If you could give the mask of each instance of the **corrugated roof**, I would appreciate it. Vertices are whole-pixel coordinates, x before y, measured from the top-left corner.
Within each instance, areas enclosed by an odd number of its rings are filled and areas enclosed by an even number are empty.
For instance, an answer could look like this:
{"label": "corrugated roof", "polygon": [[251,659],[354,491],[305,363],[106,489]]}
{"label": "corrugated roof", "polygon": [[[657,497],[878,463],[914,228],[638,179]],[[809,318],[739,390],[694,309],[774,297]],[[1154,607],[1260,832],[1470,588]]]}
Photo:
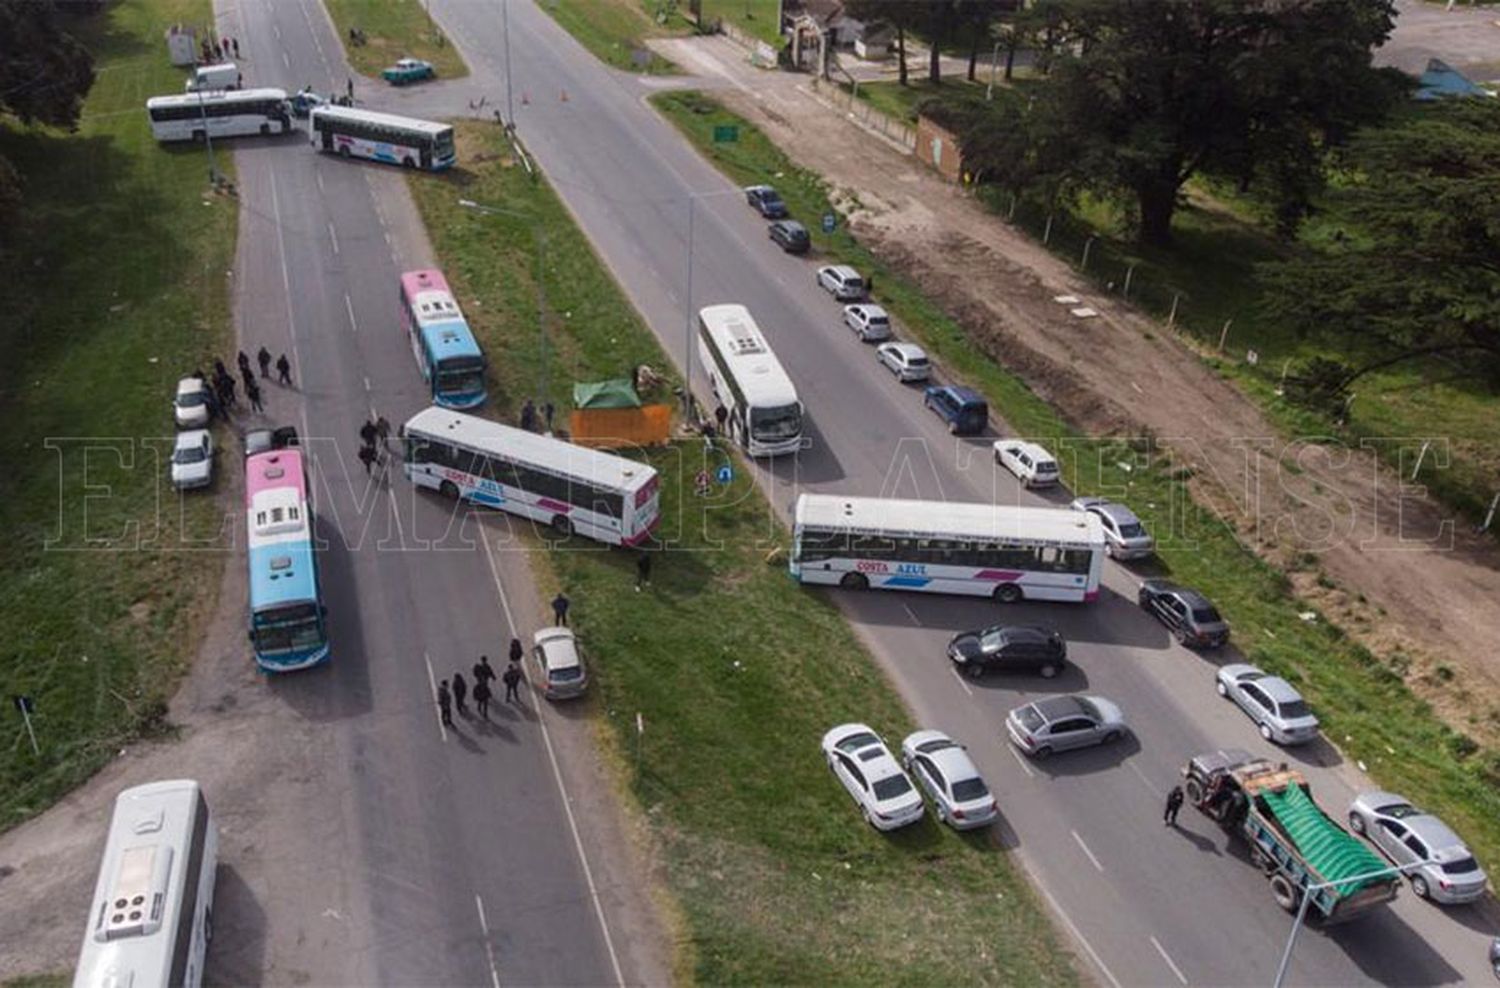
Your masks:
{"label": "corrugated roof", "polygon": [[[1283,826],[1308,864],[1327,882],[1379,871],[1387,867],[1384,861],[1360,841],[1335,824],[1313,801],[1299,785],[1292,784],[1279,791],[1265,791],[1262,795],[1276,818]],[[1337,887],[1336,893],[1339,898],[1344,898],[1373,882],[1364,881]]]}

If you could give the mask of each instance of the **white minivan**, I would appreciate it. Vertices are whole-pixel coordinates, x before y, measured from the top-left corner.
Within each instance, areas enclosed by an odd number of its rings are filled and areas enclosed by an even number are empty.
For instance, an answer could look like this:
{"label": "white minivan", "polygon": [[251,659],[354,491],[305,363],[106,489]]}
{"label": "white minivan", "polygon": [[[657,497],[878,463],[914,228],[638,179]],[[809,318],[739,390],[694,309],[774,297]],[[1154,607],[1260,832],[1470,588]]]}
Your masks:
{"label": "white minivan", "polygon": [[1058,466],[1051,454],[1038,444],[1019,440],[998,440],[993,445],[995,460],[1018,478],[1025,488],[1056,485],[1060,479]]}
{"label": "white minivan", "polygon": [[185,82],[185,91],[193,92],[239,88],[241,76],[236,64],[231,61],[219,64],[198,66],[194,70],[193,75]]}

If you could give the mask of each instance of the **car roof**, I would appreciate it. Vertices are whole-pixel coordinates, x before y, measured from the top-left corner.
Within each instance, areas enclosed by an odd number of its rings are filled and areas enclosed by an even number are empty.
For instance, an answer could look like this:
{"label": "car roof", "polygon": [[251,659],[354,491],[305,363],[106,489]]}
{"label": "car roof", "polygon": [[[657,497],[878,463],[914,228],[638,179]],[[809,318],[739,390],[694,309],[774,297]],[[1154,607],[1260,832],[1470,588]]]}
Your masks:
{"label": "car roof", "polygon": [[844,306],[846,310],[860,310],[873,317],[887,315],[886,310],[878,304],[865,302],[852,304]]}
{"label": "car roof", "polygon": [[1117,523],[1139,523],[1138,517],[1126,506],[1117,502],[1105,502],[1090,505],[1088,509],[1107,515]]}
{"label": "car roof", "polygon": [[790,219],[776,220],[772,225],[778,227],[791,231],[806,231],[806,229],[800,221]]}
{"label": "car roof", "polygon": [[183,377],[178,381],[176,393],[179,395],[195,393],[206,390],[206,386],[202,378],[194,377]]}
{"label": "car roof", "polygon": [[994,625],[973,633],[982,636],[992,633],[1001,633],[1009,641],[1050,641],[1059,637],[1059,633],[1053,629],[1038,625]]}
{"label": "car roof", "polygon": [[1052,460],[1052,455],[1041,445],[1032,441],[1020,439],[1012,440],[997,440],[996,444],[1006,448],[1015,448],[1026,452],[1036,458]]}
{"label": "car roof", "polygon": [[844,278],[860,278],[859,273],[852,266],[839,264],[826,266],[822,270],[834,272]]}
{"label": "car roof", "polygon": [[959,780],[979,777],[979,772],[965,749],[955,743],[950,746],[922,754],[933,762],[942,773],[950,785]]}
{"label": "car roof", "polygon": [[882,344],[880,348],[894,352],[898,352],[908,357],[919,356],[926,356],[925,350],[915,343],[895,341]]}
{"label": "car roof", "polygon": [[1083,705],[1078,697],[1065,695],[1049,697],[1036,701],[1032,705],[1042,716],[1047,722],[1055,722],[1066,718],[1078,716],[1092,716],[1092,712]]}
{"label": "car roof", "polygon": [[775,192],[773,186],[762,184],[746,186],[744,190],[747,193],[753,193],[762,194]]}
{"label": "car roof", "polygon": [[1430,814],[1423,812],[1418,815],[1406,817],[1402,821],[1410,830],[1429,844],[1434,851],[1444,848],[1460,847],[1464,846],[1460,837],[1440,819]]}
{"label": "car roof", "polygon": [[209,438],[211,434],[205,429],[194,429],[177,432],[174,444],[175,448],[187,448],[200,446],[204,438]]}
{"label": "car roof", "polygon": [[946,392],[962,402],[967,403],[983,403],[987,400],[979,393],[973,389],[962,385],[943,385],[934,387],[934,390]]}
{"label": "car roof", "polygon": [[1277,702],[1298,701],[1303,699],[1300,694],[1292,685],[1282,678],[1273,676],[1267,676],[1256,681],[1256,685],[1260,687],[1267,695]]}
{"label": "car roof", "polygon": [[581,665],[581,659],[577,650],[576,639],[570,629],[553,627],[540,630],[534,634],[534,643],[542,648],[544,661],[548,669],[564,668]]}

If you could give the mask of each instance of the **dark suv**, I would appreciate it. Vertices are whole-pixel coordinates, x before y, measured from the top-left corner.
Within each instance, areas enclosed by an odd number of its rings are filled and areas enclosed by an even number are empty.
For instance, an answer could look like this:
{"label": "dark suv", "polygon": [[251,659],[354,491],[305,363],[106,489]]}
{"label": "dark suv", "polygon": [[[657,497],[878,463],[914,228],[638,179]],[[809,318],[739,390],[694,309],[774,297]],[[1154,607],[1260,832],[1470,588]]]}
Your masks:
{"label": "dark suv", "polygon": [[782,219],[788,217],[788,211],[786,205],[774,188],[765,185],[749,186],[745,190],[748,205],[754,208],[765,218],[773,220]]}
{"label": "dark suv", "polygon": [[1044,678],[1054,678],[1066,664],[1066,645],[1060,634],[1048,628],[1037,626],[994,626],[980,630],[960,633],[951,640],[947,650],[949,658],[968,676],[976,678],[990,671],[1021,671],[1038,673]]}
{"label": "dark suv", "polygon": [[928,386],[924,395],[924,404],[947,423],[950,433],[956,435],[973,435],[982,433],[988,425],[988,407],[984,397],[972,389],[960,386]]}
{"label": "dark suv", "polygon": [[1165,580],[1153,579],[1142,582],[1138,594],[1138,602],[1142,608],[1152,614],[1175,633],[1180,642],[1188,647],[1209,648],[1222,647],[1229,639],[1230,629],[1211,602],[1198,591],[1176,585]]}
{"label": "dark suv", "polygon": [[769,235],[771,240],[779,245],[786,253],[801,254],[806,253],[810,247],[810,237],[808,231],[800,222],[793,220],[780,220],[769,225]]}

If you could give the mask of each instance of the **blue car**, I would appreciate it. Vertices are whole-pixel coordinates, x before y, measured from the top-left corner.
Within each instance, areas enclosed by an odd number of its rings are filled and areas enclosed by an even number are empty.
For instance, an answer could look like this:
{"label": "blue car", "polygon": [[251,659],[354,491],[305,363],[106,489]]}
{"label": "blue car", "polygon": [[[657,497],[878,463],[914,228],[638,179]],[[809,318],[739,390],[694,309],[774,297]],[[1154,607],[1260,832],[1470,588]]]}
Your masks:
{"label": "blue car", "polygon": [[950,433],[956,435],[975,435],[983,433],[987,426],[988,412],[987,402],[984,397],[972,389],[962,386],[949,385],[927,387],[923,403],[947,423]]}

